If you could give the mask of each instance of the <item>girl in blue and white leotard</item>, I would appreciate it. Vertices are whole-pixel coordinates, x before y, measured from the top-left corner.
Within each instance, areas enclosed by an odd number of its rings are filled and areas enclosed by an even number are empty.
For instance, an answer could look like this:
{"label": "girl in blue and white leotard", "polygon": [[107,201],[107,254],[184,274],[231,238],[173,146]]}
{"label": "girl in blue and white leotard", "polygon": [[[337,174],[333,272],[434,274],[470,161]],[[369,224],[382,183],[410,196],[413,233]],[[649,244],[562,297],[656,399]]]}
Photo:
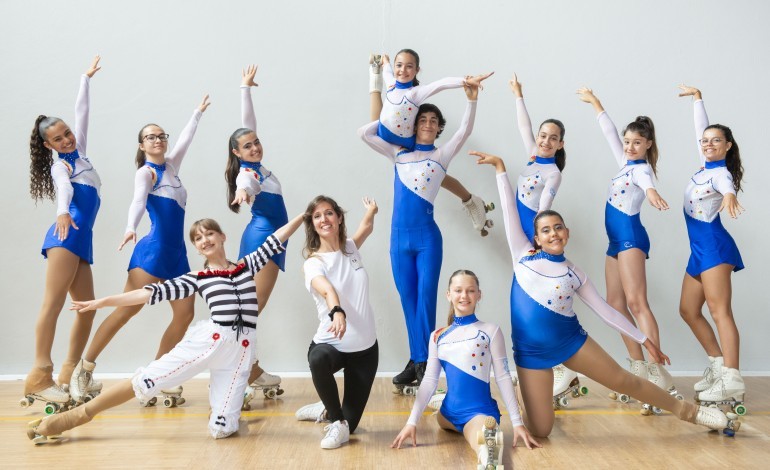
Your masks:
{"label": "girl in blue and white leotard", "polygon": [[633,396],[643,402],[671,411],[682,419],[722,430],[728,424],[727,417],[719,409],[709,409],[679,400],[654,384],[623,370],[600,346],[589,337],[578,321],[572,306],[576,295],[610,326],[645,347],[653,360],[663,363],[669,360],[653,342],[637,329],[622,315],[605,302],[582,270],[565,258],[564,250],[569,238],[569,232],[561,216],[553,211],[543,211],[535,220],[535,244],[531,243],[520,228],[514,194],[501,158],[477,152],[470,153],[479,157],[478,163],[495,165],[507,239],[514,266],[514,275],[511,292],[511,315],[513,348],[523,400],[528,419],[527,427],[534,436],[545,437],[550,433],[554,420],[554,412],[552,404],[553,366],[561,363],[611,389]]}
{"label": "girl in blue and white leotard", "polygon": [[[739,371],[739,335],[731,306],[731,273],[743,269],[744,265],[736,244],[722,224],[719,212],[726,208],[731,218],[736,218],[743,210],[737,200],[736,194],[740,189],[743,172],[738,146],[729,128],[718,124],[710,126],[700,91],[696,88],[681,85],[681,96],[695,96],[694,109],[695,129],[702,168],[691,177],[684,194],[684,214],[689,237],[691,252],[683,282],[680,303],[680,313],[708,354],[711,363],[702,380],[694,385],[702,400],[721,400],[735,398],[742,401],[745,387]],[[706,299],[720,339],[701,313]]]}
{"label": "girl in blue and white leotard", "polygon": [[497,403],[491,396],[491,374],[494,370],[495,380],[508,412],[514,432],[513,447],[520,438],[528,448],[541,446],[530,435],[522,421],[515,389],[510,375],[504,338],[499,326],[478,320],[475,313],[481,293],[477,276],[469,270],[458,270],[451,275],[446,296],[452,306],[448,326],[434,331],[431,336],[428,366],[407,423],[393,442],[392,447],[399,448],[403,442],[411,440],[416,447],[416,427],[423,412],[437,387],[441,369],[445,371],[447,379],[447,392],[437,413],[438,425],[444,429],[463,433],[472,449],[479,455],[481,464],[487,464],[485,452],[479,452],[478,434],[487,418],[492,417],[499,425],[501,416]]}
{"label": "girl in blue and white leotard", "polygon": [[[254,81],[257,67],[251,64],[242,73],[241,97],[242,127],[234,132],[229,139],[229,148],[228,161],[225,175],[228,186],[228,201],[230,209],[237,214],[241,204],[251,202],[252,217],[241,238],[239,257],[251,252],[263,244],[269,235],[289,221],[280,183],[274,173],[262,165],[263,155],[263,147],[256,133],[257,125],[251,94],[251,86],[258,86]],[[275,254],[255,277],[257,296],[260,300],[260,313],[263,313],[277,279],[279,272],[285,270],[285,251]],[[280,382],[280,377],[264,372],[258,361],[254,364],[248,383],[260,386],[277,386]]]}
{"label": "girl in blue and white leotard", "polygon": [[[605,207],[605,225],[609,241],[605,265],[605,275],[608,303],[632,322],[636,320],[641,330],[660,348],[660,336],[657,322],[648,302],[645,263],[649,256],[650,244],[649,238],[640,218],[641,206],[646,198],[657,210],[667,210],[668,206],[655,189],[653,181],[658,157],[654,126],[651,120],[645,116],[638,117],[624,129],[622,142],[615,126],[598,99],[589,88],[577,90],[581,100],[591,104],[598,114],[597,120],[620,169],[611,182]],[[639,345],[623,337],[632,362],[631,368],[643,377],[649,377],[667,389],[673,386],[673,380],[666,369],[655,363],[649,364],[644,362],[644,353]]]}
{"label": "girl in blue and white leotard", "polygon": [[[137,227],[146,209],[149,213],[151,222],[150,232],[137,243],[129,264],[125,292],[137,289],[147,284],[174,278],[190,271],[184,240],[184,219],[187,193],[178,176],[182,161],[193,139],[200,118],[210,104],[206,95],[183,130],[175,146],[167,153],[169,137],[162,128],[154,124],[148,124],[141,129],[138,135],[137,167],[133,200],[129,209],[127,228],[119,249],[132,240],[136,241]],[[141,309],[142,305],[118,307],[99,326],[84,357],[84,367],[78,367],[78,373],[73,375],[70,385],[72,396],[84,394],[88,379],[81,378],[86,370],[93,370],[93,364],[115,334]],[[194,316],[194,299],[190,297],[171,302],[173,317],[161,340],[156,359],[172,349],[182,338]]]}
{"label": "girl in blue and white leotard", "polygon": [[415,380],[419,383],[422,379],[428,355],[428,342],[431,331],[435,330],[436,298],[443,252],[442,236],[434,219],[434,201],[449,164],[468,138],[473,128],[478,88],[470,85],[464,88],[469,101],[459,129],[444,146],[438,148],[433,145],[435,140],[443,129],[445,122],[438,108],[429,104],[423,104],[417,116],[417,140],[413,151],[387,142],[377,135],[378,122],[373,122],[359,129],[358,133],[367,144],[393,162],[395,171],[393,213],[392,217],[390,251],[392,271],[405,316],[410,349],[410,361],[405,370],[394,379],[395,384],[408,384]]}
{"label": "girl in blue and white leotard", "polygon": [[[75,300],[86,300],[94,297],[91,267],[93,263],[93,228],[100,205],[100,179],[86,153],[89,120],[90,80],[99,69],[100,56],[96,56],[89,68],[81,78],[76,103],[75,121],[72,130],[62,119],[41,115],[36,119],[30,142],[31,172],[30,194],[35,199],[51,199],[57,202],[57,219],[47,232],[41,252],[47,259],[45,290],[43,301],[36,324],[34,366],[26,378],[24,389],[25,396],[63,404],[71,398],[59,385],[69,384],[71,374],[87,343],[94,317],[93,313],[76,316],[70,336],[68,356],[62,364],[57,386],[52,377],[53,365],[51,353],[58,317],[68,293]],[[59,158],[53,159],[52,151],[56,151]]]}

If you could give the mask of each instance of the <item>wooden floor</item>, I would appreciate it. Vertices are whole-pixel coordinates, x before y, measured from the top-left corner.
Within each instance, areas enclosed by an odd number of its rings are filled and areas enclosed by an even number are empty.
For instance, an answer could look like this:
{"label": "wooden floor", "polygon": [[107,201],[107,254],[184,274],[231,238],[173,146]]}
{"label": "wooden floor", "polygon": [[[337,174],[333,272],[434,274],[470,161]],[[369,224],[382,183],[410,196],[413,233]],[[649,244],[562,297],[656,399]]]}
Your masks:
{"label": "wooden floor", "polygon": [[[460,435],[438,429],[435,418],[425,415],[418,428],[418,447],[392,451],[388,446],[406,421],[413,399],[392,394],[390,379],[378,378],[360,426],[347,445],[335,450],[319,449],[324,425],[294,420],[294,411],[301,406],[318,400],[310,379],[285,379],[283,385],[286,392],[279,400],[254,400],[252,410],[243,414],[239,434],[223,440],[213,440],[207,433],[207,381],[195,380],[185,384],[186,404],[178,408],[141,408],[135,400],[97,417],[93,422],[65,434],[67,439],[56,445],[34,446],[25,435],[26,422],[42,415],[40,404],[24,410],[17,405],[22,388],[21,381],[0,383],[0,468],[218,468],[312,468],[316,469],[369,468],[475,468],[475,457]],[[504,463],[508,469],[549,468],[591,469],[598,468],[682,468],[705,469],[770,468],[770,377],[748,377],[748,414],[742,421],[742,428],[734,439],[680,421],[666,412],[661,416],[644,417],[639,415],[638,405],[624,405],[610,401],[604,388],[586,379],[591,394],[572,402],[569,410],[558,412],[554,431],[542,449],[529,451],[525,447],[511,450],[510,423],[505,416],[503,422],[506,444]],[[678,386],[688,395],[696,378],[677,378]]]}

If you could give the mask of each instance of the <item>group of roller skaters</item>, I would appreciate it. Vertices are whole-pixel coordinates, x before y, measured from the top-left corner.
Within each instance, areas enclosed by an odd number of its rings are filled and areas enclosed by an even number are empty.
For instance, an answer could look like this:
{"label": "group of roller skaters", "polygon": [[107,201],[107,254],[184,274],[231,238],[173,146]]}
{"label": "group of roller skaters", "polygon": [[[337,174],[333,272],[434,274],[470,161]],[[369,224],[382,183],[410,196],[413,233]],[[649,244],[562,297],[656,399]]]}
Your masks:
{"label": "group of roller skaters", "polygon": [[[593,91],[582,87],[576,94],[598,112],[597,120],[620,169],[610,183],[604,219],[609,240],[605,266],[606,302],[582,270],[564,256],[570,233],[563,217],[552,209],[566,163],[564,123],[548,118],[534,132],[516,74],[508,83],[515,97],[518,125],[528,160],[512,187],[502,158],[471,150],[479,163],[495,168],[505,231],[513,265],[510,306],[515,377],[511,378],[504,339],[498,326],[477,319],[475,309],[482,294],[478,275],[465,269],[452,273],[446,293],[451,312],[447,326],[436,329],[436,307],[443,252],[442,235],[434,219],[434,200],[442,186],[459,197],[476,230],[484,235],[492,225],[485,212],[493,209],[446,172],[473,130],[479,91],[492,72],[419,84],[420,55],[406,48],[394,56],[372,55],[369,61],[371,122],[358,130],[360,138],[394,165],[394,194],[390,246],[392,272],[406,321],[410,354],[406,368],[392,379],[398,393],[416,396],[411,416],[392,444],[416,443],[416,426],[425,407],[433,407],[441,428],[462,433],[477,454],[480,468],[495,468],[503,458],[500,413],[489,386],[492,371],[512,421],[515,439],[530,448],[541,446],[534,438],[550,435],[555,410],[588,391],[577,379],[578,372],[605,386],[621,401],[640,400],[643,414],[668,410],[684,420],[733,434],[740,426],[745,388],[738,367],[738,334],[730,304],[731,273],[744,267],[736,245],[719,220],[723,208],[734,219],[743,211],[735,196],[741,188],[742,169],[738,147],[728,126],[710,125],[699,89],[682,85],[680,96],[694,97],[696,139],[702,168],[692,176],[685,192],[684,211],[692,251],[683,280],[680,311],[711,361],[702,380],[695,384],[697,405],[684,400],[664,366],[670,361],[661,350],[658,327],[647,300],[645,268],[651,245],[639,215],[645,199],[659,211],[669,208],[654,186],[658,153],[653,120],[641,115],[619,133]],[[259,390],[271,398],[281,394],[280,378],[261,370],[255,351],[257,315],[264,310],[280,271],[285,269],[285,244],[300,225],[305,225],[304,266],[305,285],[317,305],[319,325],[308,350],[309,368],[321,401],[298,409],[296,419],[328,423],[321,447],[336,448],[347,442],[362,416],[378,365],[378,347],[366,271],[359,250],[372,231],[378,207],[374,199],[364,198],[365,216],[353,235],[348,239],[344,210],[329,196],[318,196],[297,216],[289,220],[279,180],[265,167],[251,95],[257,67],[242,70],[242,126],[230,136],[226,167],[227,205],[236,213],[242,204],[251,204],[252,217],[242,236],[237,262],[229,261],[224,252],[225,233],[213,219],[198,220],[189,231],[189,240],[205,261],[202,271],[189,268],[184,240],[186,191],[177,175],[209,100],[205,96],[171,150],[165,129],[152,123],[139,130],[134,194],[121,247],[136,241],[123,294],[95,299],[92,274],[92,230],[100,204],[100,180],[86,152],[91,79],[100,69],[98,55],[81,79],[73,128],[58,118],[39,116],[31,134],[31,196],[57,202],[57,219],[45,237],[42,253],[48,260],[44,297],[36,328],[36,363],[26,378],[23,405],[44,401],[51,416],[29,423],[27,434],[37,443],[57,441],[62,432],[90,421],[98,413],[136,397],[147,406],[161,396],[168,407],[183,403],[181,384],[201,371],[211,370],[209,431],[217,439],[237,432],[240,413]],[[137,371],[131,379],[106,390],[93,377],[97,357],[121,327],[145,305],[165,300],[171,303],[173,315],[153,362]],[[629,353],[630,372],[621,368],[580,326],[572,306],[575,294],[623,337]],[[447,124],[439,108],[424,101],[434,94],[449,88],[463,88],[468,102],[457,131],[439,148],[435,144]],[[70,338],[70,349],[55,382],[51,354],[55,324],[69,292],[76,315]],[[195,292],[206,300],[212,317],[191,327]],[[100,325],[86,350],[96,309],[109,306],[118,307]],[[145,211],[150,213],[151,231],[137,242],[137,227]],[[344,369],[346,395],[341,402],[333,374]],[[700,312],[707,300],[718,334]],[[442,368],[447,376],[447,391],[435,394]],[[525,413],[519,413],[517,382]]]}

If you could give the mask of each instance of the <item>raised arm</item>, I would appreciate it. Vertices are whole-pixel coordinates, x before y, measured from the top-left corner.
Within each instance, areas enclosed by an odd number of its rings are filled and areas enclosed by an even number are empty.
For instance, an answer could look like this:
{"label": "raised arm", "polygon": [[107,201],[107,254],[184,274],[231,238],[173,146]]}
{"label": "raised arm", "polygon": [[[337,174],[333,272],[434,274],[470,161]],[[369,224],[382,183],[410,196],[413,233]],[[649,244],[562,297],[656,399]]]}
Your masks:
{"label": "raised arm", "polygon": [[516,199],[514,193],[507,175],[505,165],[501,158],[488,154],[476,151],[472,151],[468,154],[479,157],[476,164],[486,164],[494,166],[497,174],[496,179],[502,207],[505,229],[513,264],[518,263],[522,253],[533,248],[520,226]]}
{"label": "raised arm", "polygon": [[254,86],[254,87],[258,86],[254,80],[257,69],[257,65],[249,65],[247,68],[242,70],[241,101],[242,127],[257,131],[257,123],[251,95],[251,87]]}
{"label": "raised arm", "polygon": [[377,132],[379,124],[379,121],[374,121],[358,129],[358,136],[368,145],[377,152],[385,156],[391,161],[395,161],[395,157],[401,147],[389,143],[378,136]]}
{"label": "raised arm", "polygon": [[391,448],[400,448],[403,443],[410,440],[413,446],[417,447],[416,434],[416,427],[424,411],[437,388],[441,370],[441,365],[437,355],[437,346],[434,338],[435,332],[431,337],[429,344],[429,355],[427,361],[425,374],[418,391],[412,408],[411,413],[406,424],[397,436],[391,445]]}
{"label": "raised arm", "polygon": [[694,100],[693,104],[694,118],[694,125],[696,141],[701,167],[705,164],[705,157],[702,151],[702,147],[700,141],[703,137],[704,130],[709,126],[709,120],[706,112],[705,105],[702,99],[702,92],[697,88],[682,84],[677,87],[682,91],[679,94],[680,97],[688,96],[692,96]]}
{"label": "raised arm", "polygon": [[149,301],[154,291],[145,288],[141,288],[135,290],[115,295],[93,300],[83,301],[77,301],[73,300],[70,309],[79,313],[95,310],[105,307],[114,307],[138,305],[146,303]]}
{"label": "raised arm", "polygon": [[616,127],[604,109],[601,103],[590,88],[579,88],[577,92],[581,101],[591,104],[597,113],[597,120],[607,142],[620,169],[627,163],[623,151],[623,145],[621,141]]}
{"label": "raised arm", "polygon": [[284,243],[296,230],[302,223],[303,214],[300,214],[283,226],[278,229],[266,239],[264,243],[254,251],[246,255],[238,262],[245,262],[253,276],[257,274],[269,261],[272,256],[285,251]]}
{"label": "raised arm", "polygon": [[[469,99],[462,120],[458,129],[452,137],[445,144],[440,147],[439,162],[446,169],[451,161],[457,154],[465,143],[472,132],[474,125],[477,103],[476,98],[478,89],[476,87],[476,94],[469,94]],[[467,93],[468,87],[465,88]]]}
{"label": "raised arm", "polygon": [[518,127],[525,149],[527,157],[533,156],[536,152],[536,144],[529,115],[524,102],[522,87],[521,83],[517,80],[517,75],[514,73],[509,83],[510,88],[516,97],[516,104]]}
{"label": "raised arm", "polygon": [[392,66],[390,63],[389,57],[387,54],[383,54],[382,56],[383,66],[382,64],[383,79],[386,89],[388,89],[394,86],[396,81],[393,70]]}
{"label": "raised arm", "polygon": [[199,122],[202,115],[210,105],[209,96],[205,95],[200,105],[196,108],[187,124],[180,134],[179,138],[173,148],[166,157],[166,161],[170,162],[178,172],[188,149],[191,144]]}
{"label": "raised arm", "polygon": [[136,231],[139,223],[145,212],[147,199],[153,185],[153,172],[145,167],[138,169],[135,175],[135,185],[133,198],[128,213],[128,220],[123,239],[118,248],[120,251],[131,239],[136,244]]}
{"label": "raised arm", "polygon": [[198,290],[196,275],[192,273],[188,273],[162,282],[149,284],[139,289],[120,294],[89,301],[73,301],[70,310],[81,312],[98,309],[104,307],[115,307],[135,305],[146,303],[153,305],[162,301],[172,301],[182,299],[194,295]]}
{"label": "raised arm", "polygon": [[415,104],[420,105],[431,96],[443,90],[463,87],[465,80],[461,77],[448,77],[423,85],[422,84],[414,88],[413,100]]}
{"label": "raised arm", "polygon": [[76,100],[74,132],[77,144],[77,149],[84,154],[86,153],[88,128],[89,122],[90,92],[90,80],[97,71],[101,68],[98,64],[100,60],[100,56],[96,55],[88,69],[81,78],[79,92]]}
{"label": "raised arm", "polygon": [[360,223],[358,228],[352,238],[357,248],[360,248],[365,241],[373,231],[374,227],[374,218],[378,211],[378,207],[375,200],[368,197],[364,197],[363,202],[366,212]]}

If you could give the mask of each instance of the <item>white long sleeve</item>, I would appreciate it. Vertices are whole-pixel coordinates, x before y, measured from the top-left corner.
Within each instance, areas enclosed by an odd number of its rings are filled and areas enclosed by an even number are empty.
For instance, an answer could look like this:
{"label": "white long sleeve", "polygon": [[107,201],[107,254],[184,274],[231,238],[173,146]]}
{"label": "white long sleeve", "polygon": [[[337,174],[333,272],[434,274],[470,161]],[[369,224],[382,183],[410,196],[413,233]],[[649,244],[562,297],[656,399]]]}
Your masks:
{"label": "white long sleeve", "polygon": [[90,89],[90,78],[85,74],[81,76],[79,89],[75,107],[75,117],[74,132],[76,140],[76,147],[81,154],[86,155],[88,127],[89,125]]}
{"label": "white long sleeve", "polygon": [[438,358],[437,347],[436,341],[431,339],[429,343],[429,354],[423,379],[418,390],[412,410],[407,422],[407,424],[416,426],[431,398],[437,390],[441,369],[441,364]]}
{"label": "white long sleeve", "polygon": [[597,117],[598,122],[606,140],[620,169],[626,164],[626,159],[623,150],[623,145],[621,141],[616,127],[606,111],[602,111]]}
{"label": "white long sleeve", "polygon": [[694,124],[696,139],[696,143],[700,159],[701,166],[704,166],[706,160],[703,154],[701,144],[700,146],[700,141],[703,137],[704,130],[709,126],[709,119],[706,112],[705,105],[702,99],[701,100],[697,100],[693,103],[694,113]]}
{"label": "white long sleeve", "polygon": [[498,188],[503,216],[505,230],[513,265],[517,264],[521,258],[522,254],[534,248],[521,228],[515,196],[506,172],[496,174]]}
{"label": "white long sleeve", "polygon": [[69,213],[69,208],[74,194],[74,190],[70,178],[70,170],[66,164],[58,158],[51,167],[51,174],[56,191],[57,216]]}
{"label": "white long sleeve", "polygon": [[527,158],[537,154],[535,137],[533,133],[531,121],[523,98],[516,98],[516,104],[518,127],[520,134],[522,138]]}
{"label": "white long sleeve", "polygon": [[135,175],[134,194],[128,213],[128,220],[125,232],[131,232],[135,233],[138,225],[146,209],[147,198],[153,186],[152,179],[153,172],[148,167],[142,167],[137,170]]}
{"label": "white long sleeve", "polygon": [[252,198],[261,192],[261,187],[256,173],[246,170],[242,168],[239,172],[236,178],[236,190],[243,190]]}
{"label": "white long sleeve", "polygon": [[177,175],[181,168],[181,164],[191,144],[197,129],[198,124],[202,115],[202,113],[197,107],[187,124],[180,134],[179,138],[172,149],[168,153],[165,160],[169,162],[175,167]]}
{"label": "white long sleeve", "polygon": [[257,124],[255,112],[251,95],[251,87],[243,85],[240,87],[241,91],[241,103],[242,125],[245,128],[252,129],[255,133],[257,130]]}
{"label": "white long sleeve", "polygon": [[502,399],[509,413],[509,417],[513,426],[518,426],[523,425],[523,422],[515,389],[513,385],[508,364],[507,352],[504,337],[498,327],[493,336],[490,345],[490,350],[492,357],[492,365],[497,385]]}
{"label": "white long sleeve", "polygon": [[423,84],[413,87],[413,102],[418,105],[420,105],[429,97],[443,90],[463,87],[464,81],[463,77],[449,77],[426,84]]}
{"label": "white long sleeve", "polygon": [[440,146],[440,155],[437,160],[444,168],[448,168],[450,162],[455,157],[467,140],[472,132],[474,126],[477,101],[472,101],[468,100],[466,108],[462,120],[458,129],[448,142]]}
{"label": "white long sleeve", "polygon": [[[588,307],[592,310],[607,324],[615,330],[641,344],[648,338],[621,314],[614,309],[603,299],[589,279],[585,277],[585,281],[576,291],[579,296]],[[583,272],[578,272],[579,277],[586,276]]]}
{"label": "white long sleeve", "polygon": [[400,147],[389,143],[379,137],[377,133],[379,123],[378,121],[374,121],[359,128],[357,132],[360,138],[368,145],[377,152],[387,157],[391,162],[395,162],[395,157],[400,148]]}
{"label": "white long sleeve", "polygon": [[560,171],[556,171],[547,177],[544,182],[539,203],[538,211],[542,211],[550,209],[556,194],[561,184],[562,176]]}

